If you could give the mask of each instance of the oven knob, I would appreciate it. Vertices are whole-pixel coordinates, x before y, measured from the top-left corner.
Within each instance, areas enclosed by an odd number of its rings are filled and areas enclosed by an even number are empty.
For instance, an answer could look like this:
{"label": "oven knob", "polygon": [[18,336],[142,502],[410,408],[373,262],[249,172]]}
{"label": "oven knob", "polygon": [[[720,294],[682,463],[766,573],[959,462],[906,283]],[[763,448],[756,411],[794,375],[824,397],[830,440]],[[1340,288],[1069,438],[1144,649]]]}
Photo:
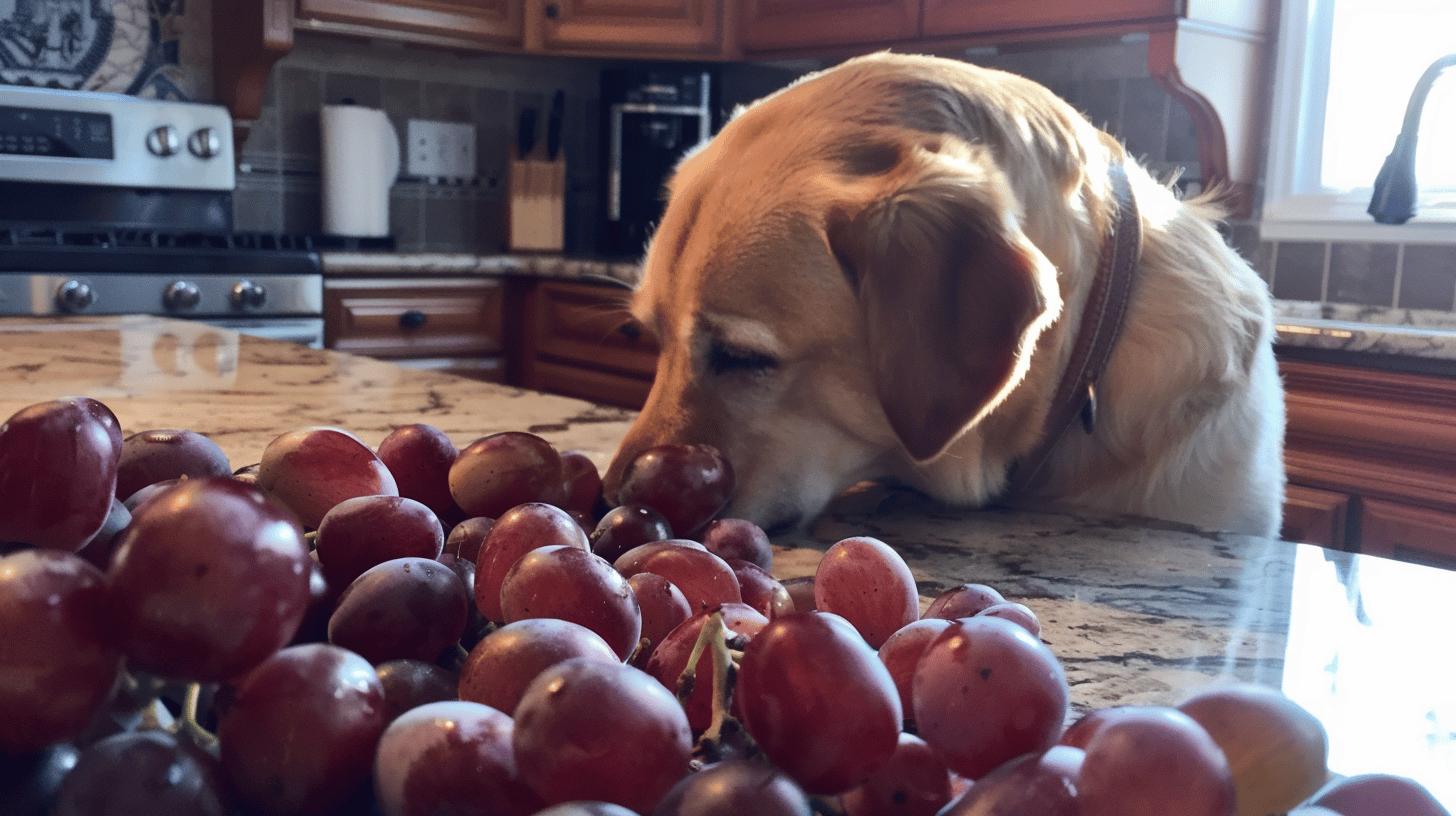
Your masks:
{"label": "oven knob", "polygon": [[194,155],[203,159],[210,159],[221,153],[222,145],[220,137],[213,128],[202,128],[192,133],[188,140],[188,149]]}
{"label": "oven knob", "polygon": [[146,141],[147,149],[153,154],[160,157],[169,157],[177,153],[182,147],[180,137],[176,128],[169,125],[163,125],[153,129],[147,134]]}
{"label": "oven knob", "polygon": [[94,304],[96,297],[95,291],[89,284],[76,280],[68,280],[57,290],[56,299],[59,306],[63,311],[74,313],[82,312]]}
{"label": "oven knob", "polygon": [[163,304],[167,309],[175,311],[187,311],[196,308],[200,302],[201,294],[199,288],[192,282],[179,280],[172,283],[163,291]]}
{"label": "oven knob", "polygon": [[261,307],[265,304],[267,295],[265,287],[249,280],[240,280],[231,289],[231,300],[236,308],[244,309]]}

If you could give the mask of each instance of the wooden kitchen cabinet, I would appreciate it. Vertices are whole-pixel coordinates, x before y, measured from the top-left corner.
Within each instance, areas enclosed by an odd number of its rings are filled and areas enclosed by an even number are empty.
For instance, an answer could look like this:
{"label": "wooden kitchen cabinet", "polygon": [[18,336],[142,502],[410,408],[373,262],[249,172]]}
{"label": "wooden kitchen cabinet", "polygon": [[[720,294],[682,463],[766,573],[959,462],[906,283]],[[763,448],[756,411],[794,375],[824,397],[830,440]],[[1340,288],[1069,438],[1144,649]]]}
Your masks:
{"label": "wooden kitchen cabinet", "polygon": [[1295,484],[1287,485],[1280,537],[1285,540],[1316,544],[1339,549],[1346,549],[1348,542],[1348,527],[1352,496]]}
{"label": "wooden kitchen cabinet", "polygon": [[1442,511],[1381,500],[1372,499],[1364,502],[1361,522],[1362,552],[1452,569],[1456,569],[1456,514]]}
{"label": "wooden kitchen cabinet", "polygon": [[539,43],[532,43],[546,52],[568,52],[617,53],[634,56],[672,52],[695,57],[718,57],[721,45],[723,29],[723,0],[535,0],[531,4],[532,24],[540,26]]}
{"label": "wooden kitchen cabinet", "polygon": [[659,348],[652,336],[625,310],[625,291],[593,284],[559,281],[535,281],[525,295],[522,312],[519,385],[529,388],[563,394],[621,407],[640,408],[645,401],[655,373]]}
{"label": "wooden kitchen cabinet", "polygon": [[1126,22],[1157,18],[1177,18],[1182,3],[1177,0],[1097,0],[1093,2],[1066,2],[1062,0],[924,0],[922,24],[922,32],[925,36],[936,37],[1004,31],[1056,28]]}
{"label": "wooden kitchen cabinet", "polygon": [[523,41],[524,10],[522,0],[298,0],[298,19],[312,27],[338,30],[345,33],[378,34],[446,44],[471,43],[494,46],[520,46]]}
{"label": "wooden kitchen cabinet", "polygon": [[480,379],[503,381],[505,340],[502,284],[494,279],[365,279],[328,281],[325,290],[325,345],[329,348],[398,362],[408,366],[444,371]]}
{"label": "wooden kitchen cabinet", "polygon": [[913,39],[918,35],[922,0],[743,0],[739,24],[742,49],[748,53],[815,46],[881,43]]}

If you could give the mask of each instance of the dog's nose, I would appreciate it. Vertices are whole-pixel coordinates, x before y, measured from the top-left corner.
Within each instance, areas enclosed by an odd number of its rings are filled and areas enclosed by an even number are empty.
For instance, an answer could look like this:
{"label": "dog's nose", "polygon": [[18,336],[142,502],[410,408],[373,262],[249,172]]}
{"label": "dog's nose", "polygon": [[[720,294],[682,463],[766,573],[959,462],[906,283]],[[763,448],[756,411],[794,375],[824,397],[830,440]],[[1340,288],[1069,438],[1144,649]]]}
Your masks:
{"label": "dog's nose", "polygon": [[613,506],[618,505],[618,494],[627,466],[636,456],[636,449],[629,450],[624,444],[618,450],[609,464],[606,472],[603,476],[603,496],[607,503]]}

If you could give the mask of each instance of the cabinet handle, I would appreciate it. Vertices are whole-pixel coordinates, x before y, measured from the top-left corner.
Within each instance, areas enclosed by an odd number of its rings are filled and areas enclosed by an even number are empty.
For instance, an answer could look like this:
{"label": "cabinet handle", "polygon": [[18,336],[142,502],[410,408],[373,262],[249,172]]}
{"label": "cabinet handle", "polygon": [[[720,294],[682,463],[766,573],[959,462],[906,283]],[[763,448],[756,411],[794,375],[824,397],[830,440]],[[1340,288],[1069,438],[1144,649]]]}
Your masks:
{"label": "cabinet handle", "polygon": [[631,341],[636,341],[641,337],[642,331],[641,327],[634,321],[627,321],[617,327],[617,332]]}
{"label": "cabinet handle", "polygon": [[427,321],[427,316],[424,312],[417,310],[409,310],[402,313],[399,318],[399,325],[405,329],[417,329],[425,325]]}
{"label": "cabinet handle", "polygon": [[545,16],[549,19],[556,20],[560,14],[559,6],[555,3],[548,3],[545,7]]}

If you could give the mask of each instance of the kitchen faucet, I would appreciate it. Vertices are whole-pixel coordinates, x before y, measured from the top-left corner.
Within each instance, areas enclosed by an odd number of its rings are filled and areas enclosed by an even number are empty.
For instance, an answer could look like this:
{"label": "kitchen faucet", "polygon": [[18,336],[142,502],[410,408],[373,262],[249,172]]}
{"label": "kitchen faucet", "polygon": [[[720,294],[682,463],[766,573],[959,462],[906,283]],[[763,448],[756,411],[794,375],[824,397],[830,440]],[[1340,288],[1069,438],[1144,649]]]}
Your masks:
{"label": "kitchen faucet", "polygon": [[1417,139],[1422,111],[1430,89],[1440,74],[1448,68],[1456,65],[1456,54],[1449,54],[1436,60],[1423,74],[1412,92],[1400,132],[1375,181],[1371,201],[1367,210],[1379,224],[1403,224],[1415,215],[1418,192],[1415,170]]}

